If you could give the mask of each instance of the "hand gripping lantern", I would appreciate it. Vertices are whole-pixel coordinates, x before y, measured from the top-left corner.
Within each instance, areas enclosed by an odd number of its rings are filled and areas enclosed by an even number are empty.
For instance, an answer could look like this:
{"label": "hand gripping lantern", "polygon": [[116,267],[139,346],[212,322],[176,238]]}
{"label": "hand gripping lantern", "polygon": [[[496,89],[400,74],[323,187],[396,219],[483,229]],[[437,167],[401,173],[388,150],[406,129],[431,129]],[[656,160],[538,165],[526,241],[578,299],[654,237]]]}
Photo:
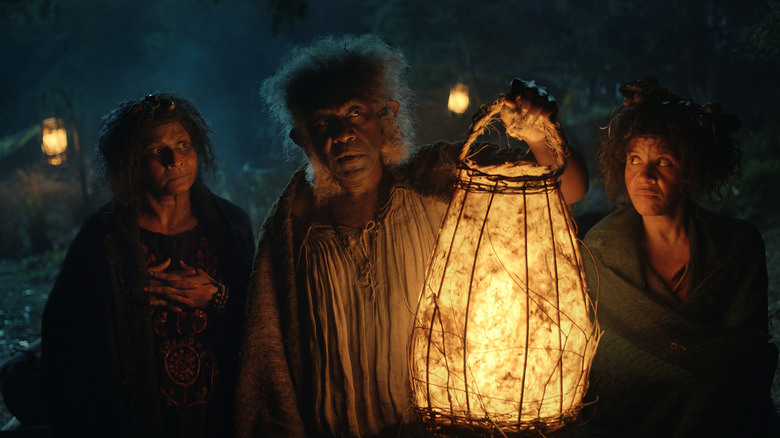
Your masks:
{"label": "hand gripping lantern", "polygon": [[[469,147],[499,112],[503,102],[499,98],[475,124],[461,152],[458,181],[434,249],[416,314],[409,355],[413,401],[422,420],[438,434],[462,434],[465,429],[483,435],[555,431],[578,417],[599,335],[594,306],[589,297],[572,216],[560,192],[558,178],[565,166],[564,140],[559,123],[543,122],[548,145],[559,157],[559,166],[543,166],[530,162],[480,166],[468,157]],[[509,135],[518,136],[513,123],[506,127]]]}

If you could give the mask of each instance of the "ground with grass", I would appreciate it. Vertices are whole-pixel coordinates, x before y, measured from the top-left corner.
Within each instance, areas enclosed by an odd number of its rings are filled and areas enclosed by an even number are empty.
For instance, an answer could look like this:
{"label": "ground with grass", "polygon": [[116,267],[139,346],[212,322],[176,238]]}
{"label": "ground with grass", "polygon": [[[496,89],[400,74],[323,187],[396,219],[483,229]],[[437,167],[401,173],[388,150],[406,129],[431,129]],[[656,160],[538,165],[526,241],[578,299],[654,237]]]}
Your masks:
{"label": "ground with grass", "polygon": [[[23,350],[40,337],[40,324],[45,302],[65,254],[65,250],[57,250],[21,259],[0,259],[0,362],[7,360],[18,352]],[[0,407],[0,425],[5,424],[11,417],[3,403]]]}

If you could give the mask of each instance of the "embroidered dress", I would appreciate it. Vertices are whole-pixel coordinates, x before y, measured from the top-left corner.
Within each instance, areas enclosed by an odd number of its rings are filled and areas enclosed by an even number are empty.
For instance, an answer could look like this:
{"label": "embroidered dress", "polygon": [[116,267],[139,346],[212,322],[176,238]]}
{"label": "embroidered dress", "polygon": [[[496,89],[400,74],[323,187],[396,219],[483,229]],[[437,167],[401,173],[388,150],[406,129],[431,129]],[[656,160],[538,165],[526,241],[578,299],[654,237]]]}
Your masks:
{"label": "embroidered dress", "polygon": [[[176,313],[162,306],[153,309],[152,322],[154,337],[159,391],[164,407],[164,420],[173,437],[188,431],[203,430],[206,426],[218,371],[215,360],[213,341],[209,336],[209,314],[205,309],[186,310]],[[171,261],[167,271],[180,271],[179,261],[183,261],[189,266],[202,269],[213,278],[217,278],[216,272],[217,262],[215,249],[198,227],[192,230],[173,236],[169,236],[140,229],[140,238],[147,265],[152,266],[160,264],[170,257]]]}
{"label": "embroidered dress", "polygon": [[396,186],[391,192],[388,203],[383,207],[376,222],[370,222],[364,230],[312,222],[303,241],[298,271],[305,284],[309,303],[310,339],[313,367],[315,421],[329,435],[365,436],[378,433],[384,428],[413,419],[407,360],[407,347],[419,294],[423,285],[425,270],[446,207],[445,203]]}
{"label": "embroidered dress", "polygon": [[[204,237],[189,239],[191,251],[179,247],[175,252],[149,240],[150,236],[140,229],[136,212],[111,202],[90,215],[73,241],[47,301],[42,320],[41,378],[52,436],[105,437],[129,438],[222,437],[231,435],[238,342],[254,245],[250,219],[242,209],[210,192],[197,180],[190,193],[194,215],[198,221],[198,233],[205,237],[207,251],[197,252]],[[179,252],[188,264],[216,269],[217,277],[230,292],[223,311],[215,312],[207,309],[206,329],[199,335],[205,350],[213,352],[218,366],[217,379],[208,404],[178,410],[167,406],[160,390],[165,385],[159,365],[159,330],[146,288],[150,282],[148,271],[150,253],[159,262],[173,256],[175,267]],[[173,431],[168,425],[174,424],[171,412],[190,416],[177,423],[184,426]],[[202,377],[209,374],[200,368],[197,374]],[[146,251],[142,248],[141,236],[143,232]],[[184,396],[176,395],[175,400],[183,400]]]}

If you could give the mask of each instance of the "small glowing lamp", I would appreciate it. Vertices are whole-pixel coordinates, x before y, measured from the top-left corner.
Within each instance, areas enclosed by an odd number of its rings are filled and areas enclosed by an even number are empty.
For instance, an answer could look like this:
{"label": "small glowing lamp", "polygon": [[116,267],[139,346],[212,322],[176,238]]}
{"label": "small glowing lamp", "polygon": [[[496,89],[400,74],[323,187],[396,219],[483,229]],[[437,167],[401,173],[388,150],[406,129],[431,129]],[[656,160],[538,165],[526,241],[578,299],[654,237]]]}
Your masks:
{"label": "small glowing lamp", "polygon": [[67,136],[64,123],[61,119],[55,118],[47,118],[42,123],[42,142],[41,147],[49,165],[55,166],[63,164],[66,160]]}
{"label": "small glowing lamp", "polygon": [[[416,313],[409,354],[413,401],[421,420],[440,435],[486,435],[507,436],[533,431],[547,433],[564,427],[579,416],[582,398],[588,388],[588,375],[600,334],[593,304],[589,297],[573,219],[560,191],[558,178],[565,167],[564,141],[559,125],[547,122],[548,147],[557,149],[560,166],[544,166],[531,162],[507,163],[487,166],[474,163],[466,156],[470,145],[479,133],[477,120],[462,151],[458,182],[435,246]],[[496,116],[502,104],[499,99],[485,115],[486,120]]]}
{"label": "small glowing lamp", "polygon": [[462,83],[456,83],[450,91],[448,102],[448,110],[457,114],[463,114],[467,109],[469,105],[469,91],[468,86]]}

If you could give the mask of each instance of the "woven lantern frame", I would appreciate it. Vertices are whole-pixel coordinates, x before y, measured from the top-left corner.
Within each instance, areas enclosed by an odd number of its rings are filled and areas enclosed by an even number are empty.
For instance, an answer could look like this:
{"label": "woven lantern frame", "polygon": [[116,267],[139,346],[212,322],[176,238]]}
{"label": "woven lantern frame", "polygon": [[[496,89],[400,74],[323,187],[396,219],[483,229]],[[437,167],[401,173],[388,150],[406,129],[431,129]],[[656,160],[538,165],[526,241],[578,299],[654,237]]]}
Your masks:
{"label": "woven lantern frame", "polygon": [[[559,124],[547,121],[539,125],[547,134],[547,146],[559,160],[554,167],[528,162],[481,166],[470,160],[471,145],[490,125],[504,104],[500,98],[472,126],[472,131],[461,152],[457,183],[432,255],[417,310],[410,346],[409,363],[414,405],[421,420],[439,435],[503,436],[556,431],[577,419],[588,384],[588,375],[600,334],[593,302],[589,299],[574,221],[560,191],[558,179],[565,168],[565,141]],[[506,131],[512,135],[517,128],[510,123]]]}

